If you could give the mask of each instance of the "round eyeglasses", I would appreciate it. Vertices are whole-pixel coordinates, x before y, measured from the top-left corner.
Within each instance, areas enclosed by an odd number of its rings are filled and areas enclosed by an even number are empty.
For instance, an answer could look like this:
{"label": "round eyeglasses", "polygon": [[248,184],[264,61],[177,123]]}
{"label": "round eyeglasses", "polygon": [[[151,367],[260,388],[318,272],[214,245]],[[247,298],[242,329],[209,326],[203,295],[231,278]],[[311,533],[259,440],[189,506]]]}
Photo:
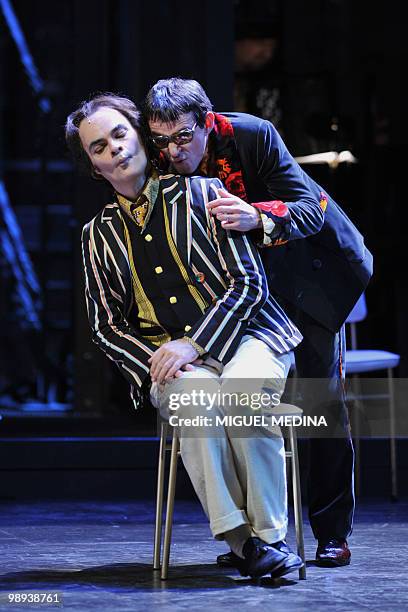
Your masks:
{"label": "round eyeglasses", "polygon": [[159,149],[164,149],[168,147],[170,142],[172,142],[178,146],[182,145],[187,144],[192,141],[194,136],[194,132],[197,126],[198,122],[197,122],[190,128],[185,128],[169,136],[165,135],[155,135],[151,136],[151,142]]}

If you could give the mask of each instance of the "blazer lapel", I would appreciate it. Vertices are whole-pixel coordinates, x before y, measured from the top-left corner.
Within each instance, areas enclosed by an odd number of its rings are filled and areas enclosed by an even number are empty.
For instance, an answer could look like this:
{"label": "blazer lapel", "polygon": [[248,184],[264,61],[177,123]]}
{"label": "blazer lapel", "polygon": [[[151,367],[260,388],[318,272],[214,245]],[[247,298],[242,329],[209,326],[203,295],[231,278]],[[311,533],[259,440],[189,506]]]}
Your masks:
{"label": "blazer lapel", "polygon": [[169,175],[160,178],[161,182],[166,233],[169,232],[184,266],[188,269],[190,265],[192,238],[190,206],[191,206],[191,195],[189,187],[189,179],[179,176]]}

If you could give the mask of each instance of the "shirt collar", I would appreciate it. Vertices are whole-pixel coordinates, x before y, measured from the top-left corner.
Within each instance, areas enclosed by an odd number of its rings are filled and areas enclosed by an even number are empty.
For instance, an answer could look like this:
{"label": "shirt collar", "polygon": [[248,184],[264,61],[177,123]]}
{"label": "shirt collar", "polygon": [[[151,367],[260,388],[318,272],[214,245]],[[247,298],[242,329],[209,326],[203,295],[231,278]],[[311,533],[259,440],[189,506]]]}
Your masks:
{"label": "shirt collar", "polygon": [[147,213],[151,211],[158,194],[159,188],[159,178],[157,173],[154,169],[149,177],[148,177],[142,190],[134,202],[133,201],[118,193],[116,194],[118,203],[123,211],[140,227],[144,226]]}

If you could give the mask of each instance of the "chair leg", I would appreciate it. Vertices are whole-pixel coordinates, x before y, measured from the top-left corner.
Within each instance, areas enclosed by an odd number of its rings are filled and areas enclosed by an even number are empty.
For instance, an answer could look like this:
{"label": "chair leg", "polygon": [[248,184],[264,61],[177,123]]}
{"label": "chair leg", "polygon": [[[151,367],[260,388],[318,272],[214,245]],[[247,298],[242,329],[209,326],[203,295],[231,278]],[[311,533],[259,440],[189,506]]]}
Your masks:
{"label": "chair leg", "polygon": [[387,369],[388,379],[389,402],[390,420],[390,453],[391,475],[391,496],[393,501],[396,501],[398,497],[397,466],[396,447],[396,441],[395,408],[395,400],[393,374],[392,369]]}
{"label": "chair leg", "polygon": [[156,509],[154,541],[153,568],[155,570],[160,569],[161,563],[161,541],[162,527],[163,505],[164,482],[165,466],[166,440],[168,426],[166,422],[161,422],[161,429],[158,466],[157,486]]}
{"label": "chair leg", "polygon": [[161,574],[161,579],[166,580],[168,575],[168,571],[173,520],[174,501],[175,495],[175,490],[177,471],[177,462],[179,446],[179,440],[176,430],[173,430],[173,435],[169,473],[169,480],[167,498],[167,504],[163,551],[163,556]]}
{"label": "chair leg", "polygon": [[290,391],[289,400],[290,404],[292,404],[296,405],[298,400],[297,396],[298,390],[298,377],[296,369],[295,369],[293,373],[293,375],[290,380]]}
{"label": "chair leg", "polygon": [[306,579],[306,566],[304,546],[303,521],[300,480],[300,476],[298,454],[297,439],[295,430],[293,426],[289,426],[292,467],[292,480],[293,492],[294,512],[297,547],[298,555],[302,558],[304,565],[299,571],[299,579],[303,580]]}

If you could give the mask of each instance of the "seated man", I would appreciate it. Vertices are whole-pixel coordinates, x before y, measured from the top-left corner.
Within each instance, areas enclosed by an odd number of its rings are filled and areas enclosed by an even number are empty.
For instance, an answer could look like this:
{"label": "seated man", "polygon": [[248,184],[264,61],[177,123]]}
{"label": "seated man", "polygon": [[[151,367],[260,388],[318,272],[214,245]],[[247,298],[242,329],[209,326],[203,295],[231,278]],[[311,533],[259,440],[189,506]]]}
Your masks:
{"label": "seated man", "polygon": [[[289,352],[301,342],[301,334],[269,293],[259,253],[244,234],[223,229],[222,224],[206,212],[206,203],[215,197],[222,186],[220,179],[190,178],[170,175],[159,178],[152,172],[144,145],[138,110],[130,100],[110,94],[101,94],[84,103],[67,118],[66,129],[67,144],[77,159],[87,164],[92,173],[107,180],[115,191],[113,199],[83,230],[83,251],[87,308],[94,341],[114,361],[131,385],[136,407],[149,384],[152,403],[166,414],[166,400],[192,378],[217,385],[243,377],[261,379],[262,386],[282,392],[289,367]],[[284,441],[264,426],[240,436],[227,424],[220,427],[216,436],[206,435],[195,437],[188,426],[179,427],[182,459],[210,523],[214,538],[225,539],[240,561],[237,565],[241,574],[256,577],[269,573],[274,577],[299,569],[303,561],[286,546],[287,514]],[[214,405],[214,414],[222,414],[221,406]]]}

